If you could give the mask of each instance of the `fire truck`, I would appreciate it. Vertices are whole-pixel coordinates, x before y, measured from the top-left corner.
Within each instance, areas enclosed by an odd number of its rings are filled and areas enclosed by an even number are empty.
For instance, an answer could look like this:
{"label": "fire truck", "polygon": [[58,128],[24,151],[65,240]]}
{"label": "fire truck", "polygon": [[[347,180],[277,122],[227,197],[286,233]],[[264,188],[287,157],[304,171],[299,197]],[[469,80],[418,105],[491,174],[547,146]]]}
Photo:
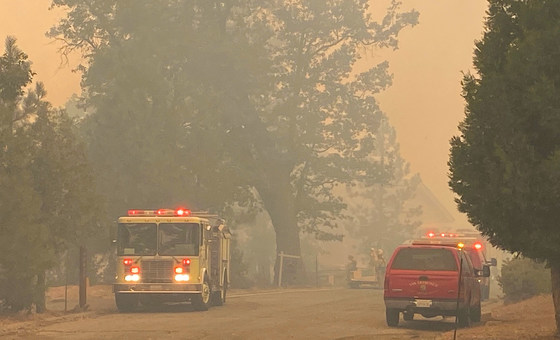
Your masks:
{"label": "fire truck", "polygon": [[229,279],[231,234],[223,220],[206,212],[192,212],[186,209],[173,209],[143,210],[129,210],[127,216],[118,217],[117,237],[116,241],[117,251],[116,280],[113,287],[117,309],[122,312],[131,311],[142,305],[147,306],[163,304],[169,302],[190,302],[196,310],[203,311],[214,305],[221,305],[225,303]]}
{"label": "fire truck", "polygon": [[[488,259],[486,255],[487,246],[487,242],[483,240],[477,232],[473,232],[466,230],[458,230],[454,232],[441,232],[429,231],[420,239],[427,240],[432,244],[454,245],[460,242],[464,244],[463,252],[464,250],[471,260],[475,269],[478,270],[482,270],[484,265],[493,266],[497,266],[497,262],[496,258],[492,258]],[[479,280],[481,288],[481,296],[482,300],[487,300],[490,296],[490,290],[491,282],[490,277],[480,277]]]}

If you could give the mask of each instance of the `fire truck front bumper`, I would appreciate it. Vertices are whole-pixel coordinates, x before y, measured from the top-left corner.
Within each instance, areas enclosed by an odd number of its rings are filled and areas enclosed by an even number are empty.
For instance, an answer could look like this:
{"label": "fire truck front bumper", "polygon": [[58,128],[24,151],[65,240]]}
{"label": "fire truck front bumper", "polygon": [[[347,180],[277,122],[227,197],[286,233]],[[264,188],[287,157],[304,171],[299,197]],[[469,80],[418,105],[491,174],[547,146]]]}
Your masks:
{"label": "fire truck front bumper", "polygon": [[155,283],[136,283],[132,284],[128,283],[117,283],[113,285],[113,293],[129,293],[133,294],[138,293],[147,293],[170,294],[179,294],[202,293],[202,284],[188,284],[166,283],[157,284]]}

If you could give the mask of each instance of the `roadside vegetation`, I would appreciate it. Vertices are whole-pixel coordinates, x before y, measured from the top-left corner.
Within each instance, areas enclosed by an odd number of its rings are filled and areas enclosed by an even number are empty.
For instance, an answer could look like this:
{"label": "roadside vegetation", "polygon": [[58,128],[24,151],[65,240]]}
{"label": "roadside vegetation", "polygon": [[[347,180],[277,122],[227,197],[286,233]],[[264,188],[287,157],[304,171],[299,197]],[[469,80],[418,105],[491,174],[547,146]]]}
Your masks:
{"label": "roadside vegetation", "polygon": [[[545,262],[550,269],[552,292],[556,313],[557,330],[560,330],[560,245],[558,197],[560,190],[560,71],[560,43],[560,2],[541,0],[528,1],[510,0],[490,0],[483,38],[475,44],[474,73],[466,73],[463,80],[463,95],[466,102],[465,117],[459,126],[460,134],[451,140],[450,171],[450,186],[457,195],[458,210],[466,213],[471,223],[495,246],[520,256]],[[524,262],[510,264],[512,268]]]}
{"label": "roadside vegetation", "polygon": [[527,258],[512,258],[504,261],[501,270],[501,274],[498,278],[498,282],[504,295],[504,303],[511,303],[523,300],[542,294],[550,294],[551,290],[551,284],[550,271],[544,263],[540,263]]}

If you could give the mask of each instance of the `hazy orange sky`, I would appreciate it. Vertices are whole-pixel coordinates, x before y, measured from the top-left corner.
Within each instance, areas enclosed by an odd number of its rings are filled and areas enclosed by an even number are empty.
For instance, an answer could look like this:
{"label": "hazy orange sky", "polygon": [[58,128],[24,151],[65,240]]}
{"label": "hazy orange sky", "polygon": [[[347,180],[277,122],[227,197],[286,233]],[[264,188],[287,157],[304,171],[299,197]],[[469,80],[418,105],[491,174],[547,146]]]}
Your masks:
{"label": "hazy orange sky", "polygon": [[[460,97],[462,72],[472,69],[474,41],[482,37],[483,21],[487,4],[487,0],[402,0],[402,9],[406,10],[414,8],[420,12],[420,25],[403,30],[399,38],[399,51],[368,54],[366,62],[377,63],[384,59],[389,60],[394,79],[393,86],[379,97],[381,108],[386,112],[397,131],[402,155],[411,165],[411,171],[419,173],[426,184],[461,225],[466,223],[466,218],[457,212],[452,193],[447,184],[449,141],[452,136],[457,134],[457,126],[464,116],[464,100]],[[48,93],[47,99],[56,106],[62,106],[73,93],[79,93],[79,75],[70,71],[77,64],[76,59],[68,65],[61,65],[63,60],[57,50],[60,45],[45,37],[45,32],[61,17],[61,12],[48,10],[51,0],[0,0],[0,37],[2,41],[8,35],[14,35],[18,40],[18,46],[29,55],[36,73],[35,79],[44,82]],[[371,0],[373,4],[387,2]]]}

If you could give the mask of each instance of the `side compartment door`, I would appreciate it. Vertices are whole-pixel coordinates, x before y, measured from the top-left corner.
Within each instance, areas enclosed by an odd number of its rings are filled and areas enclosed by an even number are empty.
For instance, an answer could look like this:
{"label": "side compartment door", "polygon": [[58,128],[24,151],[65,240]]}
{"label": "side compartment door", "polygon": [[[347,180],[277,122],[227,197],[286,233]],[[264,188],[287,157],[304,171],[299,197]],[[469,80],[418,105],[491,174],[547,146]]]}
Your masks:
{"label": "side compartment door", "polygon": [[209,240],[210,256],[209,260],[211,276],[214,284],[217,285],[221,285],[222,281],[221,280],[221,265],[220,261],[221,245],[218,235],[217,231],[211,231]]}

